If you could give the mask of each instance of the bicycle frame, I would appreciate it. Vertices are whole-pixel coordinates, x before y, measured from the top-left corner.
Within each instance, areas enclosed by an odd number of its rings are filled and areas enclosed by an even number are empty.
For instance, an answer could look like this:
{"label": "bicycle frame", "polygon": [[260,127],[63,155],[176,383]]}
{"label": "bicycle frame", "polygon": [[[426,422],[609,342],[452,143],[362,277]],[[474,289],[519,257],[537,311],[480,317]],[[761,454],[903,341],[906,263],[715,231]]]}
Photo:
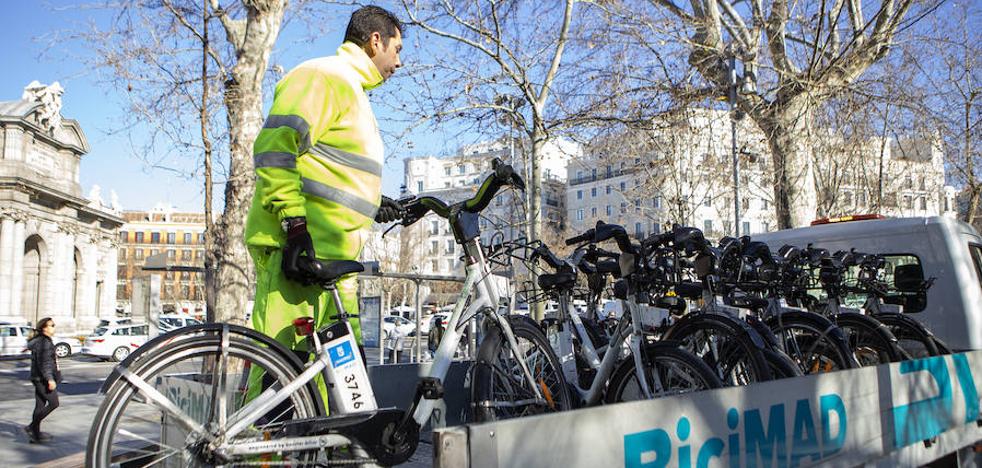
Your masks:
{"label": "bicycle frame", "polygon": [[[600,401],[605,387],[622,355],[622,351],[626,342],[629,353],[635,362],[635,371],[645,398],[651,399],[653,394],[644,375],[644,364],[640,350],[643,336],[640,326],[642,322],[638,308],[628,301],[620,300],[629,313],[623,314],[613,335],[602,360],[598,356],[597,350],[593,345],[578,314],[570,313],[569,302],[569,293],[562,293],[558,299],[560,312],[558,338],[553,345],[557,350],[566,380],[573,385],[585,405],[594,405]],[[576,363],[573,354],[573,333],[580,342],[580,354],[597,373],[589,389],[582,389],[578,383]],[[657,375],[654,375],[656,385],[660,390],[661,384]]]}
{"label": "bicycle frame", "polygon": [[[444,380],[455,352],[463,336],[463,327],[481,311],[488,317],[494,319],[503,331],[513,353],[518,349],[517,341],[505,317],[496,312],[500,296],[496,286],[490,279],[490,270],[484,258],[479,237],[464,245],[467,275],[453,312],[432,363],[425,376]],[[287,399],[297,390],[307,384],[331,364],[325,346],[318,350],[316,360],[296,379],[276,392],[269,388],[249,403],[230,419],[228,428],[216,443],[216,449],[231,454],[265,453],[271,450],[284,447],[323,448],[347,445],[352,442],[346,438],[338,435],[283,438],[266,441],[232,445],[222,442],[239,434],[268,412]],[[435,404],[434,400],[420,399],[412,418],[421,428],[430,417]],[[545,401],[525,361],[515,356],[535,393],[537,403]],[[470,304],[466,304],[471,292],[475,292],[475,298]],[[338,398],[337,390],[331,389],[330,398]],[[333,294],[339,308],[341,303],[335,290]]]}

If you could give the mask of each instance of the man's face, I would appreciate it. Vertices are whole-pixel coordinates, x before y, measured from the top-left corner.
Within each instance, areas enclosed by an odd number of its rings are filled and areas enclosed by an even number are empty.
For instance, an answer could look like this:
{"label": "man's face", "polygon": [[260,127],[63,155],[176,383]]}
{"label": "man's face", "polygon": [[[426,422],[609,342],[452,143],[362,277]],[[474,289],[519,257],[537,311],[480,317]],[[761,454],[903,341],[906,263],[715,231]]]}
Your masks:
{"label": "man's face", "polygon": [[397,30],[396,35],[388,40],[387,47],[384,43],[379,32],[372,33],[370,43],[371,51],[370,55],[372,60],[382,76],[386,80],[392,76],[398,68],[402,66],[400,58],[400,53],[402,49],[402,42],[401,33]]}

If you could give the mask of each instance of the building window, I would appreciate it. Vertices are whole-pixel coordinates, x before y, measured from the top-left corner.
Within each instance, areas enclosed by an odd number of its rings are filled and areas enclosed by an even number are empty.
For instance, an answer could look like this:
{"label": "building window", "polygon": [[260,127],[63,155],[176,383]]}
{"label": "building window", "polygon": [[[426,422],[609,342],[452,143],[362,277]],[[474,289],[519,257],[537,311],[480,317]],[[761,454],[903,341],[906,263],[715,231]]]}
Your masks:
{"label": "building window", "polygon": [[454,259],[448,259],[447,262],[447,271],[454,271],[455,261]]}
{"label": "building window", "polygon": [[611,205],[606,205],[606,214],[607,216],[611,216],[612,214],[612,209]]}
{"label": "building window", "polygon": [[176,233],[171,232],[173,233],[167,233],[167,243],[170,244],[175,244],[176,242]]}
{"label": "building window", "polygon": [[749,210],[750,208],[750,203],[749,198],[743,198],[741,201],[742,209],[745,210]]}
{"label": "building window", "polygon": [[176,251],[173,249],[169,249],[166,251],[167,255],[167,259],[172,260],[174,260],[176,257]]}
{"label": "building window", "polygon": [[121,242],[126,243],[128,240],[128,233],[125,231],[120,231],[119,236],[120,243]]}
{"label": "building window", "polygon": [[642,223],[636,221],[635,226],[635,231],[636,237],[640,239],[641,238],[643,237]]}
{"label": "building window", "polygon": [[921,177],[919,181],[919,187],[921,191],[925,191],[926,189],[926,179],[925,177]]}
{"label": "building window", "polygon": [[127,250],[125,249],[119,249],[118,252],[118,258],[122,260],[125,260],[127,255]]}
{"label": "building window", "polygon": [[435,221],[431,221],[431,227],[430,234],[433,235],[437,235],[439,232],[439,222],[434,220]]}
{"label": "building window", "polygon": [[579,222],[580,221],[584,219],[584,213],[583,209],[578,209],[576,213],[576,218]]}
{"label": "building window", "polygon": [[191,244],[192,240],[192,234],[190,233],[184,233],[183,238],[183,243],[186,244]]}
{"label": "building window", "polygon": [[843,205],[846,207],[851,207],[852,205],[852,193],[847,191],[843,192]]}
{"label": "building window", "polygon": [[582,180],[583,176],[582,173],[583,172],[578,170],[577,172],[576,170],[576,179],[578,180]]}
{"label": "building window", "polygon": [[458,174],[461,175],[465,174],[466,170],[464,164],[463,166],[462,164],[457,166],[458,168]]}
{"label": "building window", "polygon": [[597,195],[597,189],[598,188],[594,187],[592,188],[591,189],[591,197],[596,197]]}
{"label": "building window", "polygon": [[450,176],[452,172],[452,171],[451,167],[447,166],[446,168],[445,166],[445,174],[446,176]]}
{"label": "building window", "polygon": [[204,234],[203,232],[198,234],[198,243],[203,244],[205,243],[205,232]]}
{"label": "building window", "polygon": [[662,198],[659,196],[654,198],[653,204],[655,208],[660,208],[662,203]]}
{"label": "building window", "polygon": [[905,179],[905,182],[904,187],[907,189],[912,189],[913,187],[913,181],[911,176],[907,175]]}
{"label": "building window", "polygon": [[437,240],[433,240],[432,242],[431,240],[431,254],[436,254],[438,251],[439,242]]}
{"label": "building window", "polygon": [[596,207],[592,207],[591,210],[591,216],[592,218],[596,218],[597,216],[597,209]]}
{"label": "building window", "polygon": [[769,206],[769,204],[768,200],[764,199],[762,201],[762,208],[763,210],[767,210]]}
{"label": "building window", "polygon": [[906,209],[911,209],[912,207],[912,197],[909,195],[905,195],[903,199],[903,207]]}
{"label": "building window", "polygon": [[767,222],[763,222],[762,225],[763,232],[769,232],[769,223]]}
{"label": "building window", "polygon": [[192,251],[190,250],[183,250],[182,253],[182,260],[184,261],[188,261],[192,260]]}
{"label": "building window", "polygon": [[581,200],[583,195],[582,190],[577,190],[576,194],[577,198],[577,200]]}
{"label": "building window", "polygon": [[711,207],[711,198],[710,198],[707,196],[704,201],[704,206],[707,207]]}
{"label": "building window", "polygon": [[446,249],[445,253],[451,255],[455,254],[455,245],[454,240],[447,239],[446,244]]}
{"label": "building window", "polygon": [[750,222],[745,221],[743,222],[742,223],[742,227],[741,234],[744,235],[748,235],[751,233],[751,229]]}
{"label": "building window", "polygon": [[423,181],[418,181],[417,184],[417,192],[422,192],[423,190]]}
{"label": "building window", "polygon": [[946,212],[950,211],[950,201],[948,197],[945,197],[944,204],[944,211]]}
{"label": "building window", "polygon": [[144,232],[136,232],[135,235],[135,242],[138,243],[143,243],[144,241]]}
{"label": "building window", "polygon": [[612,189],[611,185],[606,185],[606,189],[605,190],[607,195],[611,194]]}
{"label": "building window", "polygon": [[623,180],[621,183],[620,181],[620,191],[623,192],[626,190],[626,184]]}
{"label": "building window", "polygon": [[[866,193],[861,191],[862,192],[859,192],[857,197],[858,201],[858,206],[863,207],[865,207],[867,203],[867,197]],[[766,206],[766,200],[765,202],[765,208]]]}
{"label": "building window", "polygon": [[661,228],[660,224],[656,221],[652,223],[652,228],[653,234],[660,234],[661,232]]}
{"label": "building window", "polygon": [[157,249],[151,249],[150,254],[152,256],[157,255],[159,252],[159,250]]}
{"label": "building window", "polygon": [[626,203],[622,202],[620,205],[620,212],[623,213],[621,214],[626,213]]}
{"label": "building window", "polygon": [[707,234],[711,232],[713,228],[713,225],[712,220],[707,219],[705,220],[704,221],[704,228],[703,232]]}
{"label": "building window", "polygon": [[156,244],[160,243],[160,233],[158,232],[152,232],[151,235],[151,242],[152,244]]}
{"label": "building window", "polygon": [[140,260],[144,258],[144,250],[142,249],[136,249],[134,253],[135,253],[134,258],[138,260]]}
{"label": "building window", "polygon": [[434,260],[436,259],[432,260],[431,261],[431,266],[432,272],[438,272],[439,270],[439,265],[438,260]]}
{"label": "building window", "polygon": [[919,197],[919,201],[920,209],[922,210],[926,210],[927,208],[927,201],[926,197],[922,196],[923,197]]}
{"label": "building window", "polygon": [[166,271],[165,274],[165,279],[168,280],[173,280],[174,278],[174,272],[172,271]]}
{"label": "building window", "polygon": [[636,199],[634,203],[635,210],[636,212],[640,212],[641,208],[641,201],[640,199]]}

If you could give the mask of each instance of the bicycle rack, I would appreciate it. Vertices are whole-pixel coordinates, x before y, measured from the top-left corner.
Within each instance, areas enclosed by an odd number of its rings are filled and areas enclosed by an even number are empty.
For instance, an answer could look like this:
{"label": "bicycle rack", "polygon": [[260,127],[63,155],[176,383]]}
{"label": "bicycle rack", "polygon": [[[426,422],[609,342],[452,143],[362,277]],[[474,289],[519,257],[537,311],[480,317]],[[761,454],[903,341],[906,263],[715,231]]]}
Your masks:
{"label": "bicycle rack", "polygon": [[618,404],[514,420],[437,429],[434,434],[434,466],[480,468],[530,466],[594,467],[729,466],[919,466],[941,458],[978,457],[973,449],[982,438],[979,391],[982,380],[982,351],[970,352],[796,378],[645,401]]}

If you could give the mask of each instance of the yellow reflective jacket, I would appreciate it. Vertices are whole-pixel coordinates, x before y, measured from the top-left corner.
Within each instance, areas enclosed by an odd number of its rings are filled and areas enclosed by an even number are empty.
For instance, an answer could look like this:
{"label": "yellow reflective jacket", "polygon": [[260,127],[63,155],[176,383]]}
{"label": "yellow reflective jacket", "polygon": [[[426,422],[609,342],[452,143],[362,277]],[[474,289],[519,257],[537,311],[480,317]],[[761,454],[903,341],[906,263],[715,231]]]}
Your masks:
{"label": "yellow reflective jacket", "polygon": [[362,247],[364,230],[370,227],[380,202],[383,145],[366,91],[380,85],[383,78],[367,54],[353,43],[345,42],[338,50],[338,55],[310,60],[294,68],[277,84],[272,108],[254,144],[254,161],[257,177],[255,192],[245,228],[247,245],[281,247],[286,241],[280,222],[285,218],[305,216],[318,258],[326,259],[355,259]]}

